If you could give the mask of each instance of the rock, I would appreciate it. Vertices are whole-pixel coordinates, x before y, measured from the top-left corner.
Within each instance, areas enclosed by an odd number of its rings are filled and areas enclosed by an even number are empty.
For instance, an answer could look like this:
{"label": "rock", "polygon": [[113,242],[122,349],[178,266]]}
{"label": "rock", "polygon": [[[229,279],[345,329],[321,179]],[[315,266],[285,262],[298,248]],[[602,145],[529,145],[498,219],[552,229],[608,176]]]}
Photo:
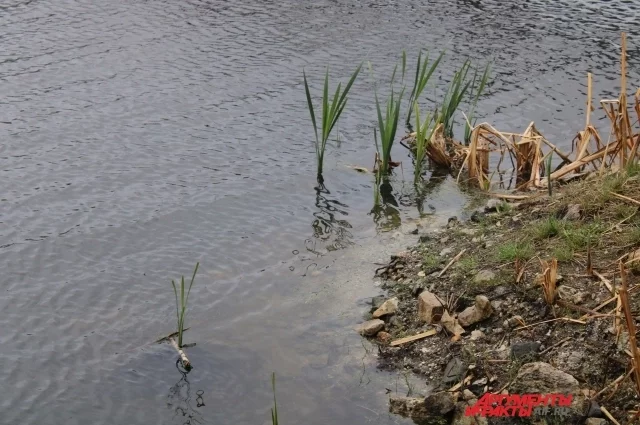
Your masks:
{"label": "rock", "polygon": [[471,335],[470,339],[473,340],[478,340],[483,338],[484,337],[484,333],[482,331],[478,330],[475,330],[471,332]]}
{"label": "rock", "polygon": [[421,270],[422,271],[419,271],[417,275],[420,277],[424,277],[426,276],[425,272]]}
{"label": "rock", "polygon": [[565,220],[579,220],[581,216],[581,206],[578,204],[569,204],[568,207],[567,211],[563,218]]}
{"label": "rock", "polygon": [[403,326],[403,324],[401,320],[398,316],[395,315],[391,317],[391,318],[389,321],[389,325],[400,328],[399,327]]}
{"label": "rock", "polygon": [[478,223],[482,221],[482,220],[485,216],[484,210],[480,209],[478,210],[476,210],[471,214],[470,219],[473,222]]}
{"label": "rock", "polygon": [[532,362],[522,366],[518,372],[515,381],[510,389],[511,393],[529,394],[532,393],[540,394],[557,393],[566,393],[577,394],[580,390],[578,381],[571,375],[553,367],[550,364],[542,362]]}
{"label": "rock", "polygon": [[465,327],[474,324],[487,318],[492,314],[493,310],[490,303],[489,299],[485,296],[480,295],[476,297],[476,301],[474,306],[469,307],[462,312],[458,316],[458,320],[461,326]]}
{"label": "rock", "polygon": [[407,397],[391,396],[389,400],[389,412],[395,414],[405,417],[414,418],[418,420],[429,418],[425,408],[424,399],[419,398]]}
{"label": "rock", "polygon": [[457,403],[456,406],[454,416],[451,425],[488,425],[488,421],[487,417],[481,416],[466,416],[465,413],[466,408],[473,405],[478,401],[475,398],[467,401]]}
{"label": "rock", "polygon": [[606,419],[600,418],[590,417],[586,419],[585,424],[586,425],[608,425],[609,423]]}
{"label": "rock", "polygon": [[468,401],[476,398],[475,394],[473,394],[470,390],[466,389],[464,389],[462,395],[464,400]]}
{"label": "rock", "polygon": [[378,309],[373,312],[373,318],[379,318],[384,316],[389,315],[395,314],[398,308],[398,298],[394,297],[385,301]]}
{"label": "rock", "polygon": [[586,296],[586,294],[582,292],[577,292],[579,293],[574,294],[572,298],[574,304],[578,305],[585,301],[584,300]]}
{"label": "rock", "polygon": [[582,352],[578,351],[564,351],[559,353],[556,359],[556,365],[563,370],[570,373],[579,373],[584,372],[585,368],[585,361],[587,360]]}
{"label": "rock", "polygon": [[513,328],[519,326],[520,326],[524,323],[525,323],[523,318],[519,315],[516,315],[511,318],[504,321],[503,323],[503,327],[507,329]]}
{"label": "rock", "polygon": [[379,308],[384,302],[385,301],[385,297],[384,295],[380,295],[378,296],[372,297],[371,301],[372,307],[372,312]]}
{"label": "rock", "polygon": [[453,252],[453,248],[445,248],[441,250],[439,254],[441,256],[446,256],[452,253]]}
{"label": "rock", "polygon": [[360,335],[365,336],[375,336],[380,330],[384,329],[385,324],[383,320],[377,319],[373,319],[358,325],[355,329]]}
{"label": "rock", "polygon": [[445,415],[450,412],[454,410],[455,406],[454,396],[449,392],[444,391],[446,392],[442,392],[431,394],[425,398],[424,402],[427,412],[435,416]]}
{"label": "rock", "polygon": [[499,199],[493,198],[488,200],[486,206],[485,204],[484,211],[487,212],[495,212],[501,204],[502,203]]}
{"label": "rock", "polygon": [[581,393],[579,384],[575,377],[556,368],[547,363],[541,362],[532,362],[524,365],[520,368],[510,389],[510,393],[517,394],[551,394],[560,393],[573,395],[573,399],[571,407],[571,414],[567,419],[566,423],[574,423],[579,417],[583,417],[584,411],[585,396]]}
{"label": "rock", "polygon": [[445,310],[441,318],[440,322],[445,329],[451,334],[456,335],[461,335],[465,333],[465,331],[454,317],[450,316],[446,310]]}
{"label": "rock", "polygon": [[459,222],[458,223],[458,218],[455,216],[448,218],[447,228],[452,228],[456,226]]}
{"label": "rock", "polygon": [[388,333],[383,331],[381,331],[376,335],[376,339],[383,344],[387,345],[390,341],[391,342],[392,337],[391,334]]}
{"label": "rock", "polygon": [[474,278],[474,283],[479,284],[489,282],[495,279],[496,276],[494,272],[489,270],[482,270],[478,272]]}
{"label": "rock", "polygon": [[568,287],[564,285],[561,285],[557,287],[557,291],[560,298],[565,300],[569,300],[573,298],[574,292],[573,288]]}
{"label": "rock", "polygon": [[486,377],[477,380],[471,383],[471,385],[476,386],[483,386],[487,384],[488,383],[488,379]]}
{"label": "rock", "polygon": [[444,312],[444,304],[434,293],[427,291],[423,291],[418,297],[418,319],[424,322],[431,324],[437,322],[441,319]]}
{"label": "rock", "polygon": [[599,418],[603,416],[603,412],[601,410],[599,405],[595,400],[591,400],[587,414],[588,417],[593,418]]}
{"label": "rock", "polygon": [[442,379],[443,383],[447,384],[459,381],[465,371],[465,367],[462,361],[459,358],[455,357],[451,360],[450,360],[445,368],[444,374]]}
{"label": "rock", "polygon": [[521,342],[511,345],[511,355],[514,359],[523,360],[533,360],[537,358],[538,354],[541,344],[537,342]]}

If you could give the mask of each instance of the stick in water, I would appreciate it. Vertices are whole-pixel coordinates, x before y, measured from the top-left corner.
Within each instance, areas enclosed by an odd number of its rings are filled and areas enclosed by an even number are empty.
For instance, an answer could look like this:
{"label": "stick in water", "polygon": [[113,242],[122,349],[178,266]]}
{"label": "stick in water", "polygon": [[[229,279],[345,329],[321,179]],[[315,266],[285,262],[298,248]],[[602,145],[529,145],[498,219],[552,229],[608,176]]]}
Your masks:
{"label": "stick in water", "polygon": [[174,338],[169,338],[172,345],[175,348],[179,354],[184,368],[188,370],[191,369],[191,364],[186,354],[178,345]]}

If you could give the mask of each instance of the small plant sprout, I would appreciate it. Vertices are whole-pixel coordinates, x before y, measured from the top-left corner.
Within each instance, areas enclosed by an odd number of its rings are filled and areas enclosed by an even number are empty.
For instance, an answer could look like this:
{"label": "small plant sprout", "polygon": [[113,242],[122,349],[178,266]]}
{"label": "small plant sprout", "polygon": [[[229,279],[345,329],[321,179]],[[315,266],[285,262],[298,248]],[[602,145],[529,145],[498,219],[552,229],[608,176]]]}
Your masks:
{"label": "small plant sprout", "polygon": [[426,57],[422,61],[422,50],[418,56],[414,86],[409,98],[409,109],[406,120],[406,124],[409,125],[413,108],[427,84],[440,62],[445,53],[444,50],[429,67],[429,54],[427,51]]}
{"label": "small plant sprout", "polygon": [[342,84],[339,83],[331,101],[329,98],[329,71],[327,67],[325,75],[322,103],[322,111],[320,133],[319,132],[316,116],[306,75],[303,69],[303,76],[308,107],[314,129],[317,166],[317,180],[320,185],[324,181],[322,176],[323,170],[324,155],[327,141],[333,128],[336,124],[346,105],[347,101],[347,96],[356,78],[360,71],[362,63],[356,69],[344,89],[342,91]]}
{"label": "small plant sprout", "polygon": [[183,337],[184,327],[189,295],[199,267],[199,263],[197,263],[187,290],[185,292],[185,280],[183,275],[180,282],[179,295],[176,283],[172,279],[172,284],[176,300],[177,327],[178,341],[178,348],[183,349]]}
{"label": "small plant sprout", "polygon": [[421,120],[418,102],[414,102],[414,106],[416,115],[416,144],[414,178],[414,183],[417,184],[420,180],[422,176],[422,167],[425,160],[427,148],[432,136],[435,126],[433,121],[433,117],[431,114],[427,114],[427,116],[423,122]]}

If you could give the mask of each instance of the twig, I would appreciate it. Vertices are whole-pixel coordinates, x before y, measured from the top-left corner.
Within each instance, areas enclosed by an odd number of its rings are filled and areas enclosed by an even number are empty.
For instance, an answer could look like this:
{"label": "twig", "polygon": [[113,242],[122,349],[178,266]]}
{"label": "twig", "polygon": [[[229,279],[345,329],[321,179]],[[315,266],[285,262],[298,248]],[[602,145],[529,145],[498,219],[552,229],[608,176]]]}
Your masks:
{"label": "twig", "polygon": [[465,248],[452,259],[446,266],[438,275],[438,277],[441,277],[457,260],[465,253],[467,249]]}
{"label": "twig", "polygon": [[600,406],[600,410],[615,424],[613,425],[620,425],[620,424],[608,411],[604,406]]}
{"label": "twig", "polygon": [[[162,342],[167,341],[171,338],[178,336],[179,332],[176,332],[172,333],[155,341],[155,343],[158,343]],[[189,327],[183,329],[183,333],[187,331],[187,330],[191,328]]]}
{"label": "twig", "polygon": [[569,321],[575,323],[582,324],[586,324],[586,322],[584,321],[568,318],[564,317],[560,317],[562,318],[551,319],[535,323],[520,327],[514,329],[514,331],[522,330],[527,328],[546,323],[558,321]]}
{"label": "twig", "polygon": [[435,329],[431,329],[427,331],[422,333],[407,337],[402,338],[395,340],[390,343],[390,346],[396,346],[411,342],[431,336],[436,334],[439,332]]}
{"label": "twig", "polygon": [[595,270],[593,270],[593,274],[598,277],[607,288],[612,295],[614,294],[614,290],[612,286],[610,281],[607,279],[601,274]]}
{"label": "twig", "polygon": [[617,385],[633,373],[633,370],[630,370],[626,375],[624,374],[620,376],[610,383],[597,393],[591,397],[591,400],[594,400],[613,386]]}
{"label": "twig", "polygon": [[640,205],[640,201],[634,199],[620,194],[614,192],[610,192],[612,195],[621,199],[626,200],[635,204]]}
{"label": "twig", "polygon": [[182,361],[183,367],[188,370],[191,369],[191,364],[186,354],[178,345],[173,337],[169,338],[169,339],[173,347],[176,349],[180,356]]}
{"label": "twig", "polygon": [[572,339],[572,337],[568,337],[547,348],[539,353],[541,355],[545,354],[554,348],[561,345],[566,342]]}

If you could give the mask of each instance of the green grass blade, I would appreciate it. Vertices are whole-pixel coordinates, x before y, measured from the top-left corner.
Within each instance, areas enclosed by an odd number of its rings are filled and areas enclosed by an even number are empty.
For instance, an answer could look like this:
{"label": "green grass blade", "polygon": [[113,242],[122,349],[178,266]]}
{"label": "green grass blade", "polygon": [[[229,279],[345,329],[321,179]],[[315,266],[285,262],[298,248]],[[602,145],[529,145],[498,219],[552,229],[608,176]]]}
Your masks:
{"label": "green grass blade", "polygon": [[303,75],[306,95],[308,107],[310,113],[315,135],[316,141],[316,145],[318,141],[318,133],[316,120],[315,116],[314,109],[308,84],[305,72],[303,71]]}
{"label": "green grass blade", "polygon": [[403,48],[402,55],[402,77],[401,82],[404,82],[406,67],[406,52]]}

